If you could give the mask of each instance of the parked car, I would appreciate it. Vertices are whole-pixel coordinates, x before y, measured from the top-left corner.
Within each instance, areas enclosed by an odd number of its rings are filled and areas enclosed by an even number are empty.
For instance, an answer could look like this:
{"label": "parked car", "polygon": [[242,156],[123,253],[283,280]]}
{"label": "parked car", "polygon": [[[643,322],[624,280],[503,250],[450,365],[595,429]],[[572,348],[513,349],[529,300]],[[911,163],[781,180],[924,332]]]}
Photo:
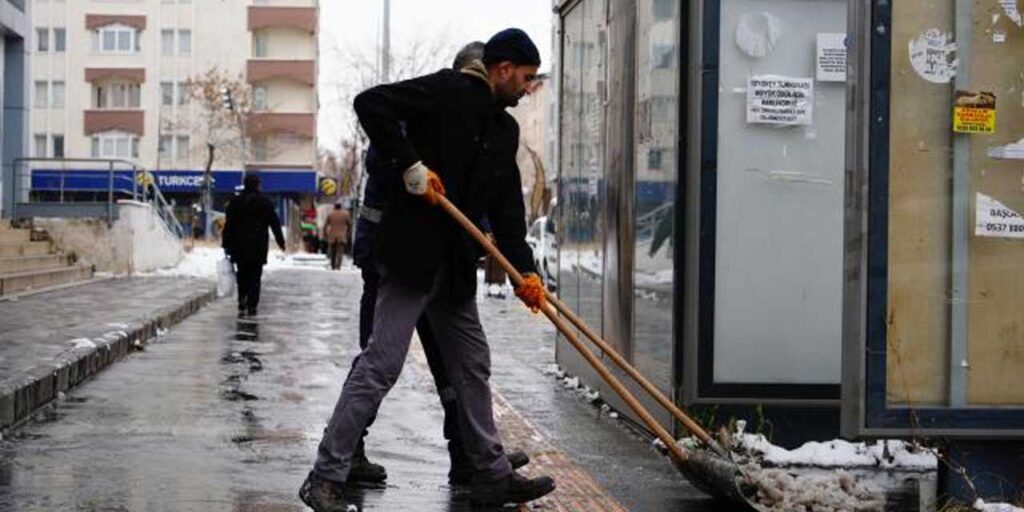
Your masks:
{"label": "parked car", "polygon": [[528,229],[526,240],[532,249],[536,267],[549,290],[553,291],[557,289],[558,247],[554,221],[545,216],[537,219]]}

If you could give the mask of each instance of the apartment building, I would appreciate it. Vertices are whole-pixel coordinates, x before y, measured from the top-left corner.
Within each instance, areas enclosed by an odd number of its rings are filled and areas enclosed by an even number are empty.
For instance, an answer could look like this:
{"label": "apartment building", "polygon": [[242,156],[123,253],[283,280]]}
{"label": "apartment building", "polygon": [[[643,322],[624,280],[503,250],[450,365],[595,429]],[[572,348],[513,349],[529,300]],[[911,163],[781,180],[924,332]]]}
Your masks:
{"label": "apartment building", "polygon": [[0,0],[0,207],[1,217],[9,218],[14,201],[13,192],[14,173],[13,164],[14,160],[24,156],[27,151],[27,137],[28,119],[27,100],[29,72],[28,67],[28,43],[31,27],[26,0]]}
{"label": "apartment building", "polygon": [[[317,42],[318,0],[32,0],[31,83],[31,153],[37,157],[76,158],[112,158],[132,160],[149,170],[162,191],[186,207],[198,197],[211,139],[218,148],[214,164],[215,210],[234,192],[246,171],[260,173],[266,191],[278,198],[283,213],[285,200],[316,191]],[[215,69],[239,85],[244,97],[235,102],[249,105],[237,119],[237,126],[227,126],[215,141],[204,115],[211,103],[189,97],[187,83]]]}

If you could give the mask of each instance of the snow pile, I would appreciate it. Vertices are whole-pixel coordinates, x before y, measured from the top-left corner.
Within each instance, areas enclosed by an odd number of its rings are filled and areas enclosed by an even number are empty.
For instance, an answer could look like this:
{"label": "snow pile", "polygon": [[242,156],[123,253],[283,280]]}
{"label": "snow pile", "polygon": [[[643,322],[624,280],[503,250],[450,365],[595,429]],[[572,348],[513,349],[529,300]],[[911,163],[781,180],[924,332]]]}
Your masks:
{"label": "snow pile", "polygon": [[809,442],[793,450],[789,450],[773,445],[763,435],[745,434],[740,430],[735,440],[735,447],[739,452],[753,457],[759,462],[769,466],[810,466],[827,468],[874,467],[889,469],[914,470],[924,471],[937,469],[937,458],[933,452],[909,443],[897,440],[882,440],[870,445],[863,443],[853,443],[838,439],[825,442]]}
{"label": "snow pile", "polygon": [[821,474],[794,475],[780,469],[756,469],[744,467],[743,484],[757,488],[754,498],[765,510],[783,512],[805,511],[810,512],[846,512],[850,511],[865,512],[884,511],[885,501],[883,490],[870,485],[843,471],[838,471]]}
{"label": "snow pile", "polygon": [[981,512],[1024,512],[1024,508],[1017,507],[1009,504],[1001,503],[987,503],[979,498],[973,505],[974,509]]}
{"label": "snow pile", "polygon": [[91,340],[87,338],[77,338],[67,342],[72,345],[72,348],[77,349],[93,349],[97,348],[96,344]]}
{"label": "snow pile", "polygon": [[145,273],[140,275],[179,277],[204,278],[215,279],[217,272],[217,263],[225,257],[222,248],[202,247],[197,246],[192,249],[177,266],[164,269],[159,269],[149,273]]}
{"label": "snow pile", "polygon": [[565,378],[566,372],[558,365],[553,363],[548,365],[542,370],[545,375],[552,375],[559,379]]}
{"label": "snow pile", "polygon": [[[215,279],[217,275],[217,264],[225,257],[222,249],[218,247],[206,247],[198,246],[193,248],[177,266],[139,274],[145,276],[186,277],[208,279]],[[268,272],[283,269],[301,269],[324,270],[329,269],[329,263],[325,255],[303,253],[285,254],[273,249],[268,255],[268,260],[264,270]],[[342,267],[342,272],[357,272],[357,269],[350,264]]]}
{"label": "snow pile", "polygon": [[594,403],[600,400],[600,392],[581,383],[579,377],[570,377],[566,376],[561,378],[562,384],[566,389],[573,390],[575,391],[588,402]]}

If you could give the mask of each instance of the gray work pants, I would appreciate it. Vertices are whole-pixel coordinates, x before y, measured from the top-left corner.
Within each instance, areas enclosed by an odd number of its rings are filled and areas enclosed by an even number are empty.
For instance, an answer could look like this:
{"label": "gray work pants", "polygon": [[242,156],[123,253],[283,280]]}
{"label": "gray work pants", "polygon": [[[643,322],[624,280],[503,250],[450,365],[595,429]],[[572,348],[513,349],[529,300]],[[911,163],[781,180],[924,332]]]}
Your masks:
{"label": "gray work pants", "polygon": [[466,454],[478,478],[489,480],[503,478],[512,472],[494,422],[489,382],[490,372],[490,353],[473,298],[455,305],[436,291],[446,272],[440,272],[432,292],[426,293],[405,286],[392,279],[384,271],[379,288],[371,338],[348,376],[318,449],[314,470],[320,477],[337,482],[345,482],[351,467],[352,457],[368,421],[375,415],[384,397],[398,379],[408,352],[412,334],[418,320],[423,313],[427,314],[456,396],[460,429],[464,438]]}

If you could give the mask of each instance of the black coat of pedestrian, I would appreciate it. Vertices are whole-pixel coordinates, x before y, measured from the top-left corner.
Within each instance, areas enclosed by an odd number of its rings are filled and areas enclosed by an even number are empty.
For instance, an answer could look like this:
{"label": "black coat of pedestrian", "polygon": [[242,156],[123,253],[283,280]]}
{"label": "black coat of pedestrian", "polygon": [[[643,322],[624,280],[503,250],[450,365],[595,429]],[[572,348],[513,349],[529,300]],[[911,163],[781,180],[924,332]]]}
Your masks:
{"label": "black coat of pedestrian", "polygon": [[254,190],[246,190],[239,196],[231,200],[227,207],[222,246],[226,254],[236,263],[257,264],[266,265],[269,242],[268,229],[272,230],[278,246],[283,248],[285,243],[279,219],[269,199]]}
{"label": "black coat of pedestrian", "polygon": [[525,241],[526,228],[520,176],[515,158],[519,137],[518,124],[495,100],[487,81],[452,70],[443,70],[433,74],[401,82],[374,87],[356,96],[354,107],[362,125],[376,149],[391,190],[374,251],[389,273],[416,289],[429,290],[438,271],[446,264],[451,274],[446,281],[453,301],[467,300],[475,294],[477,248],[475,242],[439,207],[430,205],[421,197],[406,193],[400,175],[418,160],[440,176],[449,199],[471,219],[488,219],[499,247],[517,269],[523,272],[535,272],[531,250]]}

